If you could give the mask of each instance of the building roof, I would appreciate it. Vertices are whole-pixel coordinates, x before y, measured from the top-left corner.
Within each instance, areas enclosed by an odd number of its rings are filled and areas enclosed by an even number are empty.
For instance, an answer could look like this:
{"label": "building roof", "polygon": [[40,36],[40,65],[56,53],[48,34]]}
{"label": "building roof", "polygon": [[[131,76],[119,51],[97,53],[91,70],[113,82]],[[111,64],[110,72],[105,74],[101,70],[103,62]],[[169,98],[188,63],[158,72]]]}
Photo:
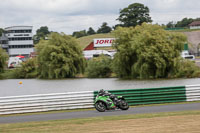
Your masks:
{"label": "building roof", "polygon": [[12,27],[8,27],[4,28],[5,31],[12,30],[17,30],[28,29],[32,29],[34,27],[32,26],[10,26]]}
{"label": "building roof", "polygon": [[190,26],[200,26],[200,21],[193,21],[193,22],[188,25]]}
{"label": "building roof", "polygon": [[84,47],[84,51],[87,50],[94,50],[94,43],[92,41],[85,49]]}

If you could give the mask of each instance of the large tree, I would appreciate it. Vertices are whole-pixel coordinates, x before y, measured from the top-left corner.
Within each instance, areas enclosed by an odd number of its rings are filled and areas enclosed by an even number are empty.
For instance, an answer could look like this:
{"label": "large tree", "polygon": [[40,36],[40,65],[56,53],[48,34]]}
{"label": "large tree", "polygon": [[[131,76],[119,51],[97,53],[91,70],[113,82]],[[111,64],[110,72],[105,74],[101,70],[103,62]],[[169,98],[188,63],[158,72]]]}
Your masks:
{"label": "large tree", "polygon": [[0,47],[0,74],[2,71],[3,73],[6,66],[6,63],[8,56],[6,52]]}
{"label": "large tree", "polygon": [[37,56],[38,62],[38,74],[40,78],[47,78],[51,79],[75,77],[75,75],[84,71],[85,60],[83,56],[82,51],[77,42],[73,37],[63,34],[53,33],[51,33],[50,38],[49,40],[41,40],[37,46],[38,58]]}
{"label": "large tree", "polygon": [[152,22],[151,17],[149,15],[149,8],[140,3],[133,3],[135,4],[130,4],[129,6],[125,8],[120,11],[120,15],[118,19],[116,20],[118,20],[123,24],[120,24],[124,27],[128,27],[133,26],[140,25],[144,22]]}
{"label": "large tree", "polygon": [[109,25],[105,22],[103,22],[101,26],[97,31],[97,33],[108,33],[112,31],[112,28],[108,26]]}
{"label": "large tree", "polygon": [[185,41],[186,43],[186,38],[183,34],[179,33],[173,33],[166,31],[161,27],[157,25],[147,24],[145,23],[140,26],[133,27],[127,28],[123,28],[119,27],[115,32],[114,31],[116,40],[114,45],[117,49],[117,53],[115,54],[113,67],[118,76],[122,78],[165,78],[169,76],[172,76],[176,74],[180,65],[180,53],[183,48]]}

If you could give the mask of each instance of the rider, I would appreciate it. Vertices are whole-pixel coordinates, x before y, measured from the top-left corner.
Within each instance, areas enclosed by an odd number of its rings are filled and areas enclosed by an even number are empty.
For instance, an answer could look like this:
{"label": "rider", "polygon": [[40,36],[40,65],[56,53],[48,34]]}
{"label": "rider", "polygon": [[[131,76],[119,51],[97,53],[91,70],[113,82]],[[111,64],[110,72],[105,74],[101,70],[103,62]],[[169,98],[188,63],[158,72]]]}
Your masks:
{"label": "rider", "polygon": [[102,89],[99,91],[99,96],[109,96],[112,101],[116,104],[118,103],[118,98],[114,95],[110,93],[109,92]]}

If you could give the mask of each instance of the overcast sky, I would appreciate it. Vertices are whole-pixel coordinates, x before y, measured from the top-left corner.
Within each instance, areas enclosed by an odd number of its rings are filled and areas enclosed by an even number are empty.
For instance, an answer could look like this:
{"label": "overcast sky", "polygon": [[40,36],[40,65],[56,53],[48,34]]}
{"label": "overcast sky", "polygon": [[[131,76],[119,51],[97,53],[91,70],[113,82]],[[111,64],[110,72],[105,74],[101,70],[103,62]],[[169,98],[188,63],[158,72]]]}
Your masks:
{"label": "overcast sky", "polygon": [[63,32],[67,34],[71,34],[75,31],[86,30],[90,27],[96,30],[101,26],[103,22],[107,22],[109,26],[113,26],[119,22],[115,20],[118,18],[120,9],[126,8],[129,4],[139,2],[150,8],[150,16],[152,17],[153,23],[165,24],[171,21],[178,21],[185,17],[194,18],[200,17],[200,0],[0,0],[0,28],[3,28],[11,26],[20,26],[24,25],[33,26],[33,30],[35,31],[42,26],[48,26],[50,31]]}

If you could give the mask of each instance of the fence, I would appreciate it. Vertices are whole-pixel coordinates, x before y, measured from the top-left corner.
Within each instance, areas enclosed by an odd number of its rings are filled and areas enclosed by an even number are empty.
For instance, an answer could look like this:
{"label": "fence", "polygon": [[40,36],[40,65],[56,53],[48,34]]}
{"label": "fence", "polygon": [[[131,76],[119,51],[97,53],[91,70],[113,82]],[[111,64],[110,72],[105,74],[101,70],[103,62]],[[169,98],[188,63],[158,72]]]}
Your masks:
{"label": "fence", "polygon": [[73,92],[65,93],[49,94],[31,95],[21,96],[1,97],[0,98],[0,114],[10,114],[19,113],[38,112],[44,111],[59,110],[73,109],[84,108],[92,108],[93,106],[93,91],[88,91],[86,92]]}
{"label": "fence", "polygon": [[[20,96],[0,97],[0,115],[7,114],[23,113],[34,112],[38,112],[56,110],[76,109],[89,108],[93,108],[94,106],[94,100],[98,92],[96,91],[87,91],[83,92],[72,92],[64,93],[48,94],[32,95]],[[168,87],[156,88],[152,88],[134,89],[112,90],[107,90],[113,94],[120,95],[124,96],[129,105],[141,105],[145,104],[168,103],[174,102],[193,101],[200,101],[200,85],[189,85],[185,86]]]}
{"label": "fence", "polygon": [[200,85],[186,85],[186,97],[187,101],[200,101]]}
{"label": "fence", "polygon": [[[185,86],[180,86],[176,87],[172,87],[154,88],[136,89],[118,90],[109,90],[110,93],[123,96],[125,98],[129,105],[138,105],[151,104],[162,103],[179,102],[186,101]],[[98,94],[96,93],[98,92],[94,92],[94,95]]]}

